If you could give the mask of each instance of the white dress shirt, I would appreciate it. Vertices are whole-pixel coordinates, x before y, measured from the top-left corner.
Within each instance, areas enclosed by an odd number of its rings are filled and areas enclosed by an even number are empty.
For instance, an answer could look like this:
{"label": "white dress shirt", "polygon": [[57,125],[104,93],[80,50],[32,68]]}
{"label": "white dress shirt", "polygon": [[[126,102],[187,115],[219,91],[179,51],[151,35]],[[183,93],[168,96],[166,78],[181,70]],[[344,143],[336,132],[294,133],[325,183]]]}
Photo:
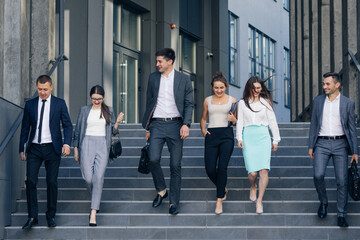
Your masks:
{"label": "white dress shirt", "polygon": [[168,118],[179,117],[181,116],[178,110],[175,102],[174,91],[174,76],[175,72],[174,68],[166,78],[163,74],[161,76],[159,90],[156,107],[153,116],[153,118]]}
{"label": "white dress shirt", "polygon": [[[42,125],[41,141],[42,145],[44,143],[51,143],[52,141],[50,129],[50,110],[51,98],[51,94],[50,94],[45,103],[44,110]],[[34,138],[32,142],[34,143],[38,143],[38,139],[40,119],[42,105],[43,103],[41,98],[39,96],[38,104],[38,108],[37,125],[35,134]]]}
{"label": "white dress shirt", "polygon": [[322,121],[319,133],[319,136],[340,136],[345,135],[342,124],[341,125],[340,110],[340,92],[339,95],[332,101],[331,102],[327,96],[325,99],[324,106],[323,108]]}
{"label": "white dress shirt", "polygon": [[281,141],[279,130],[274,112],[270,104],[264,99],[260,97],[260,101],[256,102],[248,101],[251,107],[255,112],[251,111],[245,104],[244,100],[240,100],[238,105],[238,109],[237,113],[238,117],[236,128],[236,137],[238,141],[242,141],[243,128],[247,126],[254,125],[260,126],[261,125],[265,126],[269,126],[273,137],[273,144],[277,144]]}
{"label": "white dress shirt", "polygon": [[106,121],[104,117],[100,118],[101,113],[101,109],[91,109],[88,116],[87,120],[87,124],[86,131],[85,135],[92,136],[105,136],[106,134]]}

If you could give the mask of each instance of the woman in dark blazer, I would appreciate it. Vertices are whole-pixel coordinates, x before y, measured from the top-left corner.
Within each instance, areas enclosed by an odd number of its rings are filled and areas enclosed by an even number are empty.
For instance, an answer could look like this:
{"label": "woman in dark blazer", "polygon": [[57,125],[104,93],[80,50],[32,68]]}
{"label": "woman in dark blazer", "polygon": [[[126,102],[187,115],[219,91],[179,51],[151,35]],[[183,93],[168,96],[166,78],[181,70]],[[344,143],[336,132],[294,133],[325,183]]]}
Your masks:
{"label": "woman in dark blazer", "polygon": [[90,97],[93,104],[81,107],[78,117],[74,133],[74,156],[76,161],[80,163],[80,167],[83,178],[87,183],[92,195],[91,204],[91,212],[89,218],[89,226],[97,226],[96,221],[96,214],[99,210],[106,167],[109,160],[109,153],[112,140],[112,136],[118,134],[118,124],[122,121],[124,114],[121,112],[118,116],[115,123],[115,117],[112,108],[107,106],[104,102],[105,93],[103,88],[97,84],[90,91]]}

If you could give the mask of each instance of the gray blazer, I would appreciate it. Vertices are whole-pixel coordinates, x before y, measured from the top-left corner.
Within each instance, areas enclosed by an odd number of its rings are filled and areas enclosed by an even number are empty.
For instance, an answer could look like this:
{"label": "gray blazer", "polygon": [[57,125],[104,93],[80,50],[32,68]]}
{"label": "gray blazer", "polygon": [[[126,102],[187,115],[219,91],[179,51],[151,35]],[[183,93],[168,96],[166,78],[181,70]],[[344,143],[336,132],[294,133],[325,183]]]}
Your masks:
{"label": "gray blazer", "polygon": [[[357,133],[355,119],[355,104],[353,100],[346,97],[340,94],[340,111],[341,123],[347,139],[349,146],[348,150],[349,154],[359,154],[358,148],[357,137]],[[314,149],[320,130],[322,119],[324,104],[327,95],[318,95],[314,100],[311,121],[309,135],[309,149]]]}
{"label": "gray blazer", "polygon": [[[85,136],[87,125],[87,119],[92,106],[92,104],[86,106],[82,106],[79,113],[74,133],[73,140],[74,147],[78,147],[80,151],[80,147]],[[118,134],[118,130],[115,130],[113,127],[115,123],[115,117],[113,111],[113,110],[110,106],[109,108],[111,115],[111,123],[106,125],[106,146],[109,153],[112,141],[112,136]]]}
{"label": "gray blazer", "polygon": [[[183,124],[190,125],[192,120],[193,100],[193,91],[191,82],[189,77],[175,70],[174,71],[174,92],[175,102],[178,110],[183,120]],[[159,90],[160,85],[161,73],[159,72],[153,72],[149,77],[147,90],[146,101],[146,108],[144,116],[143,115],[142,125],[147,131],[148,129],[156,106]]]}

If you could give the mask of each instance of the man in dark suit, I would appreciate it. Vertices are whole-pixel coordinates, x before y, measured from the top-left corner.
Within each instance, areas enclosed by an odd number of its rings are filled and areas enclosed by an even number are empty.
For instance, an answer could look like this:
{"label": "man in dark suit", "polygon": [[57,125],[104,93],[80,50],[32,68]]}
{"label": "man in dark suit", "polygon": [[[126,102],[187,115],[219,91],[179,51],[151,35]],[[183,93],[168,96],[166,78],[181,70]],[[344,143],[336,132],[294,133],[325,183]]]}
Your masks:
{"label": "man in dark suit", "polygon": [[189,77],[175,70],[173,66],[175,58],[175,51],[169,48],[165,48],[156,52],[156,65],[159,71],[151,74],[148,81],[146,104],[146,110],[143,118],[142,125],[147,131],[146,138],[149,142],[149,152],[150,166],[157,194],[153,202],[153,207],[158,207],[162,202],[163,198],[167,198],[168,194],[164,177],[160,162],[162,149],[166,141],[170,154],[170,204],[169,213],[175,215],[179,213],[179,206],[181,182],[181,167],[183,140],[189,136],[189,130],[192,119],[193,101],[193,91],[191,82]]}
{"label": "man in dark suit", "polygon": [[[47,189],[47,207],[46,218],[49,227],[56,227],[55,218],[57,199],[57,181],[61,155],[66,156],[70,154],[70,147],[72,136],[72,125],[65,101],[61,99],[51,95],[53,87],[51,78],[46,75],[40,75],[36,81],[37,91],[39,96],[26,102],[23,116],[19,147],[20,159],[27,162],[26,192],[28,212],[28,219],[22,229],[31,229],[32,226],[38,223],[38,213],[37,190],[38,176],[39,170],[43,161],[45,162]],[[64,134],[64,143],[63,145],[60,124],[62,125]],[[24,152],[24,146],[27,142],[26,155]]]}
{"label": "man in dark suit", "polygon": [[327,214],[328,200],[324,178],[329,159],[332,158],[334,167],[337,185],[337,205],[338,215],[337,224],[341,227],[349,227],[345,218],[346,214],[346,208],[348,195],[347,178],[348,155],[351,154],[351,161],[358,163],[358,151],[357,134],[354,111],[355,107],[354,101],[340,94],[339,89],[341,85],[339,75],[331,72],[323,75],[323,89],[326,95],[319,95],[314,100],[309,136],[309,155],[314,161],[314,181],[320,202],[318,213],[319,218],[325,218]]}

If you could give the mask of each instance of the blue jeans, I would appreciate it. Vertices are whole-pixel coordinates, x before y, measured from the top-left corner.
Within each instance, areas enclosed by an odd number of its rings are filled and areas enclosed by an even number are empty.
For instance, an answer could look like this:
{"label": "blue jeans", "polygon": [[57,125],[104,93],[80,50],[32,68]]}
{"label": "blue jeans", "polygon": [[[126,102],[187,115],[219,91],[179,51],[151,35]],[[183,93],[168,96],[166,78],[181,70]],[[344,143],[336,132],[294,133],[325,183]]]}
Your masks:
{"label": "blue jeans", "polygon": [[320,202],[324,204],[328,204],[328,197],[326,191],[326,186],[324,178],[327,166],[330,158],[332,158],[335,172],[337,187],[337,204],[338,216],[346,216],[346,209],[348,198],[347,168],[348,166],[347,159],[348,161],[348,149],[347,151],[348,144],[346,139],[345,139],[330,140],[322,139],[318,139],[315,146],[314,157],[314,181]]}
{"label": "blue jeans", "polygon": [[170,203],[171,204],[179,205],[181,185],[181,165],[183,145],[183,141],[180,136],[180,129],[182,126],[182,121],[180,120],[167,121],[157,120],[153,120],[150,125],[149,153],[149,157],[150,161],[149,164],[152,174],[155,187],[158,192],[166,189],[166,184],[160,162],[162,150],[165,142],[166,142],[170,153]]}

